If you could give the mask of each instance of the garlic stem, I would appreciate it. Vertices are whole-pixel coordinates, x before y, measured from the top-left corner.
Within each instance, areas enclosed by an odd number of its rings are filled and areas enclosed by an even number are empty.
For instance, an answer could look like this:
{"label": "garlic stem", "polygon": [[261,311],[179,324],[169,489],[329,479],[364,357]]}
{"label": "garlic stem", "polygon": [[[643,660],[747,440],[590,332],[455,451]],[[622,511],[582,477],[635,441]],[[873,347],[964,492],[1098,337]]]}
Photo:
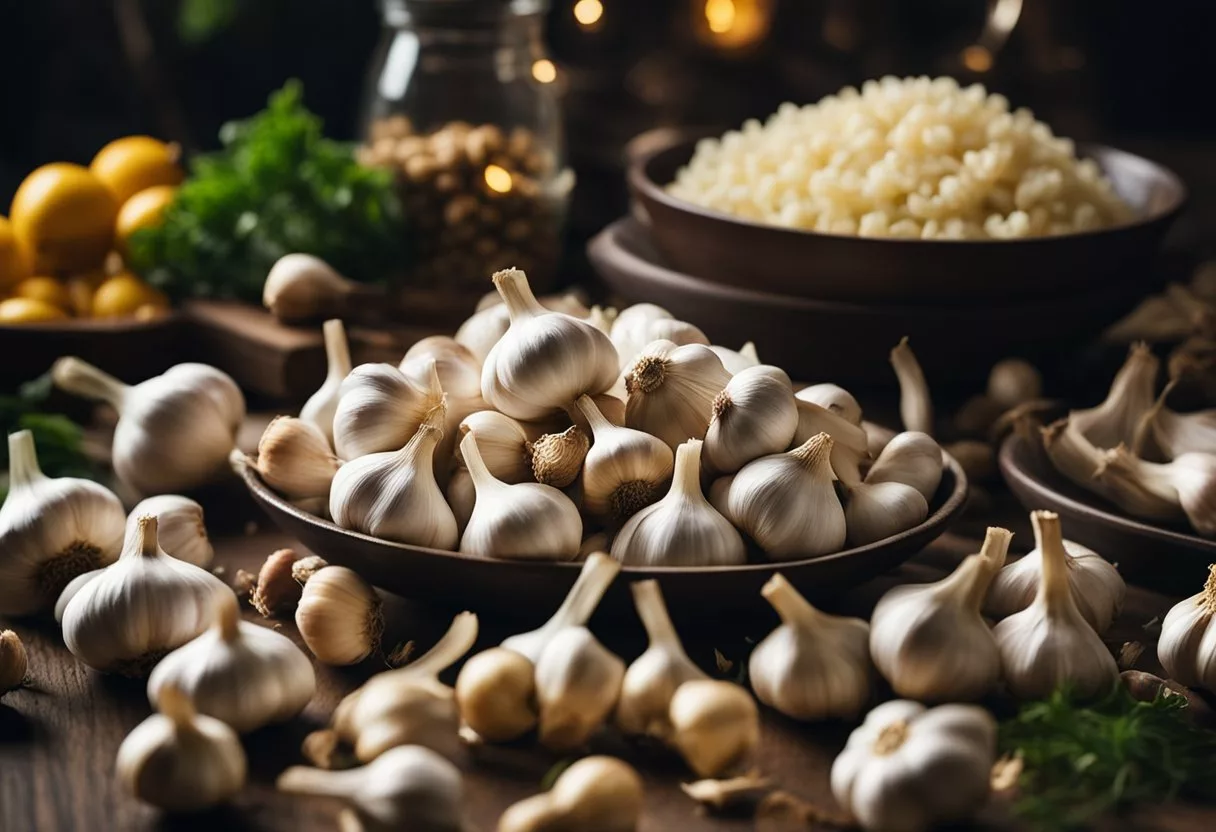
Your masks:
{"label": "garlic stem", "polygon": [[[158,538],[158,519],[153,515],[145,515],[138,519],[136,532],[139,542],[139,548],[135,555],[147,557],[157,557],[159,553]],[[128,552],[124,551],[120,557],[126,556]]]}
{"label": "garlic stem", "polygon": [[532,292],[525,273],[520,269],[512,268],[493,273],[492,280],[495,287],[501,296],[508,310],[510,318],[513,322],[519,317],[532,317],[539,314],[544,314],[548,311],[541,305]]}
{"label": "garlic stem", "polygon": [[227,596],[222,596],[221,600],[216,603],[216,622],[222,639],[225,643],[232,644],[240,637],[239,628],[240,618],[238,605],[233,597]]}
{"label": "garlic stem", "polygon": [[357,769],[345,771],[330,771],[304,766],[292,766],[283,772],[276,781],[276,788],[280,791],[292,794],[340,798],[348,800],[359,778],[366,776],[364,771]]}
{"label": "garlic stem", "polygon": [[193,722],[196,715],[196,711],[189,697],[175,684],[168,684],[159,691],[157,702],[157,708],[160,713],[172,721],[176,730],[183,733],[194,733],[196,729]]}
{"label": "garlic stem", "polygon": [[327,361],[327,378],[342,381],[352,370],[352,362],[347,339],[342,319],[333,319],[325,321],[322,330]]}
{"label": "garlic stem", "polygon": [[[1013,536],[1012,532],[1000,527],[988,527],[979,553],[991,575],[989,581],[1003,568],[1006,562],[1008,550]],[[985,591],[987,588],[987,583],[985,583]]]}
{"label": "garlic stem", "polygon": [[651,645],[662,644],[670,650],[678,650],[682,655],[684,651],[665,603],[658,582],[654,579],[632,583],[631,587],[636,609],[646,631]]}
{"label": "garlic stem", "polygon": [[125,403],[126,394],[131,388],[113,376],[78,358],[69,356],[58,359],[52,367],[52,378],[55,385],[61,389],[84,398],[105,401],[121,414]]}
{"label": "garlic stem", "polygon": [[1072,603],[1068,572],[1067,553],[1064,547],[1060,522],[1057,514],[1046,511],[1034,511],[1031,516],[1037,546],[1041,553],[1042,567],[1042,579],[1038,595],[1044,603],[1048,615],[1057,614],[1062,605]]}
{"label": "garlic stem", "polygon": [[783,623],[791,625],[810,623],[822,618],[823,614],[808,602],[802,594],[780,573],[776,573],[762,586],[761,595],[777,612]]}
{"label": "garlic stem", "polygon": [[961,599],[962,605],[978,613],[992,578],[996,574],[991,569],[990,561],[982,554],[978,556],[967,556],[955,570],[937,585],[937,593],[948,597]]}
{"label": "garlic stem", "polygon": [[413,675],[425,675],[434,677],[457,661],[471,649],[478,635],[479,623],[476,614],[466,611],[456,615],[449,628],[430,650],[416,660],[393,672],[408,672]]}
{"label": "garlic stem", "polygon": [[672,488],[679,491],[685,498],[691,501],[708,506],[709,504],[702,491],[700,478],[701,472],[701,450],[703,443],[700,439],[690,439],[677,447],[676,452]]}
{"label": "garlic stem", "polygon": [[909,339],[905,336],[890,354],[890,360],[899,382],[900,390],[900,412],[905,430],[923,432],[933,437],[933,409],[928,387],[923,371],[909,344]]}
{"label": "garlic stem", "polygon": [[502,646],[520,653],[535,663],[553,635],[565,628],[583,626],[589,619],[606,591],[620,571],[620,563],[607,555],[597,552],[589,556],[571,589],[553,616],[538,629],[510,637],[502,642]]}
{"label": "garlic stem", "polygon": [[9,489],[12,490],[15,486],[44,478],[37,456],[36,447],[32,430],[21,430],[9,435],[8,440],[9,462]]}
{"label": "garlic stem", "polygon": [[461,455],[477,490],[488,489],[503,487],[503,483],[493,476],[483,459],[478,448],[476,439],[470,431],[464,437],[460,444]]}
{"label": "garlic stem", "polygon": [[1177,379],[1170,379],[1151,407],[1141,416],[1134,429],[1130,446],[1131,453],[1136,457],[1143,457],[1145,446],[1152,433],[1153,424],[1156,420],[1164,407],[1167,398],[1177,386]]}
{"label": "garlic stem", "polygon": [[579,396],[575,403],[576,407],[586,420],[594,438],[603,430],[615,427],[602,413],[594,401],[590,396],[584,394]]}

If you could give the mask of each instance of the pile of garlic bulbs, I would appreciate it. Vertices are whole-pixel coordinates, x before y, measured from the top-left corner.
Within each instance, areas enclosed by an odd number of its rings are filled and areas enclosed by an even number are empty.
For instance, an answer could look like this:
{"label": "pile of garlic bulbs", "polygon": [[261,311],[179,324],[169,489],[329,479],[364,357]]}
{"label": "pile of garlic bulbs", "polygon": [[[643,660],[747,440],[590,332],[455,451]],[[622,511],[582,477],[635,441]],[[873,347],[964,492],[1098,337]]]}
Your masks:
{"label": "pile of garlic bulbs", "polygon": [[[626,565],[687,567],[743,564],[751,551],[774,562],[818,556],[882,540],[924,522],[941,478],[943,454],[923,430],[896,434],[863,422],[861,408],[847,390],[823,383],[797,391],[784,370],[760,364],[752,344],[737,352],[710,345],[703,332],[650,303],[621,310],[588,309],[574,300],[539,302],[522,271],[510,269],[492,276],[500,303],[489,303],[462,326],[455,338],[430,337],[413,346],[399,365],[367,364],[352,368],[340,321],[325,324],[330,373],[298,418],[282,417],[266,428],[255,463],[265,482],[298,506],[354,531],[395,542],[494,558],[569,562],[601,548]],[[903,392],[905,422],[927,428],[932,416],[923,375],[905,340],[891,355]]]}

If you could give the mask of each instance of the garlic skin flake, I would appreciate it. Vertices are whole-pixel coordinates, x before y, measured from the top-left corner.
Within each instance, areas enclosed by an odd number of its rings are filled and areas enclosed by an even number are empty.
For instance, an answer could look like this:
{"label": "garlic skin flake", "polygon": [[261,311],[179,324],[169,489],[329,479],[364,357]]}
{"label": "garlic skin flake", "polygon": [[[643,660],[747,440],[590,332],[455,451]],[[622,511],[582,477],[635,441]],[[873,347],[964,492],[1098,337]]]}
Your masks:
{"label": "garlic skin flake", "polygon": [[324,322],[322,330],[327,360],[327,375],[320,388],[310,396],[301,409],[299,416],[301,420],[314,426],[322,433],[331,449],[333,445],[333,425],[342,383],[352,370],[352,365],[348,342],[343,324],[340,319],[332,319]]}
{"label": "garlic skin flake", "polygon": [[399,450],[409,441],[430,412],[441,402],[443,393],[434,362],[428,365],[424,379],[419,381],[388,364],[363,364],[353,370],[342,383],[333,425],[334,446],[338,456],[345,461],[369,454]]}
{"label": "garlic skin flake", "polygon": [[575,404],[586,420],[593,437],[593,443],[583,462],[582,487],[584,509],[592,516],[623,521],[660,498],[663,486],[670,478],[674,468],[674,453],[665,442],[644,432],[616,425],[605,417],[590,397],[581,396]]}
{"label": "garlic skin flake", "polygon": [[979,706],[950,704],[928,709],[919,703],[894,699],[872,709],[861,726],[854,730],[831,768],[831,789],[838,802],[867,830],[882,832],[925,832],[940,825],[972,818],[989,798],[991,769],[996,757],[997,726],[991,715]]}
{"label": "garlic skin flake", "polygon": [[48,478],[40,469],[32,432],[24,430],[9,435],[9,494],[0,509],[0,615],[21,616],[52,608],[65,586],[78,576],[112,563],[122,547],[125,517],[120,499],[102,485],[88,480],[75,478]]}
{"label": "garlic skin flake", "polygon": [[157,707],[163,691],[170,686],[184,693],[191,701],[198,712],[221,720],[239,733],[247,733],[268,724],[285,721],[299,714],[311,700],[316,688],[315,676],[311,662],[289,638],[269,629],[241,621],[235,597],[228,597],[217,605],[215,625],[201,636],[172,652],[160,662],[148,679],[148,697],[153,707]]}
{"label": "garlic skin flake", "polygon": [[752,758],[759,744],[759,712],[752,695],[739,685],[721,680],[691,680],[680,686],[672,698],[668,715],[672,726],[672,743],[692,770],[700,777],[720,777],[745,766]]}
{"label": "garlic skin flake", "polygon": [[749,659],[749,679],[757,698],[763,703],[791,718],[808,721],[826,719],[854,719],[862,712],[871,695],[873,672],[869,645],[870,625],[862,619],[829,615],[813,607],[779,572],[765,584],[761,593],[779,614],[782,623],[756,646]]}
{"label": "garlic skin flake", "polygon": [[1174,605],[1163,619],[1157,649],[1158,658],[1169,677],[1189,687],[1205,689],[1210,692],[1216,691],[1216,629],[1210,626],[1216,610],[1216,565],[1209,566],[1209,575],[1202,591]]}
{"label": "garlic skin flake", "polygon": [[351,570],[341,566],[324,566],[307,579],[296,609],[295,621],[303,641],[316,658],[323,663],[336,666],[357,664],[379,648],[384,625],[380,599],[373,588]]}
{"label": "garlic skin flake", "polygon": [[803,388],[795,393],[795,397],[799,400],[816,404],[835,413],[851,423],[860,427],[863,421],[862,408],[855,398],[850,392],[835,384],[829,383],[820,383]]}
{"label": "garlic skin flake", "polygon": [[590,756],[575,762],[562,772],[549,791],[515,803],[504,812],[497,825],[497,832],[636,832],[645,804],[641,777],[630,765],[616,758],[604,756]]}
{"label": "garlic skin flake", "polygon": [[799,417],[789,377],[783,370],[765,364],[736,373],[713,401],[710,422],[705,436],[704,455],[707,468],[719,474],[734,473],[749,462],[764,456],[783,452],[789,447],[798,426]]}
{"label": "garlic skin flake", "polygon": [[166,494],[147,498],[136,505],[128,516],[124,537],[134,532],[139,517],[147,515],[156,516],[158,523],[158,538],[161,546],[170,556],[203,568],[210,567],[214,554],[205,526],[204,510],[200,504],[189,498],[178,495]]}
{"label": "garlic skin flake", "polygon": [[269,422],[259,441],[255,466],[264,482],[277,492],[291,500],[298,500],[329,497],[331,484],[341,464],[331,451],[329,439],[313,424],[301,418],[280,416]]}
{"label": "garlic skin flake", "polygon": [[624,375],[627,395],[626,408],[626,426],[657,436],[674,449],[689,438],[700,440],[706,436],[712,414],[714,400],[731,379],[720,360],[707,346],[696,344],[679,346],[670,341],[660,340],[647,345],[628,368]]}

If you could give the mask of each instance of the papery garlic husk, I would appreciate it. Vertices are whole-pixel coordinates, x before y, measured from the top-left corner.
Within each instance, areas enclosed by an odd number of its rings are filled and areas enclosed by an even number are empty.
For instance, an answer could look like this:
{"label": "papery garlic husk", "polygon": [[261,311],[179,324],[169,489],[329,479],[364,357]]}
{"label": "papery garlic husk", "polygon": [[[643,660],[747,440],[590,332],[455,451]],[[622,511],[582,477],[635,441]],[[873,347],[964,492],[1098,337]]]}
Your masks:
{"label": "papery garlic husk", "polygon": [[0,698],[6,693],[21,687],[24,683],[28,674],[28,659],[27,652],[21,640],[13,630],[1,630],[0,635]]}
{"label": "papery garlic husk", "polygon": [[673,470],[674,456],[670,447],[657,437],[631,428],[619,427],[605,418],[591,398],[583,395],[577,402],[577,407],[587,422],[594,441],[583,463],[583,504],[586,511],[593,516],[619,520],[624,520],[658,499]]}
{"label": "papery garlic husk", "polygon": [[1081,614],[1073,598],[1068,580],[1067,555],[1059,530],[1059,517],[1052,512],[1036,511],[1030,516],[1035,527],[1036,543],[1042,554],[1042,577],[1037,597],[1028,608],[998,623],[992,632],[1001,655],[1002,672],[1010,692],[1020,699],[1044,698],[1066,683],[1078,697],[1094,697],[1103,694],[1115,684],[1119,672],[1113,657],[1098,635]]}
{"label": "papery garlic husk", "polygon": [[908,431],[917,431],[931,435],[934,433],[934,421],[932,401],[923,371],[910,346],[908,338],[904,337],[891,352],[890,359],[900,385],[900,413],[904,429]]}
{"label": "papery garlic husk", "polygon": [[830,462],[835,475],[844,485],[852,485],[861,481],[860,466],[870,458],[870,440],[866,431],[830,409],[813,402],[796,399],[799,421],[793,440],[795,446],[801,445],[816,434],[827,433],[834,441]]}
{"label": "papery garlic husk", "polygon": [[1098,449],[1110,449],[1122,443],[1131,445],[1135,439],[1136,430],[1142,418],[1155,403],[1155,382],[1160,363],[1145,344],[1139,343],[1131,347],[1128,358],[1115,377],[1107,397],[1101,404],[1089,409],[1074,410],[1069,413],[1069,420],[1088,442]]}
{"label": "papery garlic husk", "polygon": [[330,493],[330,513],[336,525],[386,540],[431,548],[454,550],[460,538],[456,520],[434,476],[433,455],[442,433],[445,409],[442,405],[432,411],[404,447],[395,452],[370,454],[344,464],[335,477]]}
{"label": "papery garlic husk", "polygon": [[126,517],[120,499],[102,485],[88,480],[68,477],[51,479],[44,475],[39,466],[33,434],[27,429],[8,436],[9,468],[9,494],[0,509],[0,615],[25,616],[52,607],[65,587],[80,575],[113,563],[122,545]]}
{"label": "papery garlic husk", "polygon": [[787,716],[798,720],[854,719],[863,711],[871,696],[873,669],[869,647],[870,625],[862,619],[830,615],[813,607],[779,572],[765,584],[761,593],[777,612],[783,622],[757,645],[749,657],[748,676],[753,690],[760,701]]}
{"label": "papery garlic husk", "polygon": [[315,425],[300,418],[280,416],[270,422],[259,440],[256,467],[265,483],[277,492],[290,499],[329,498],[331,484],[341,464],[331,450],[329,441]]}
{"label": "papery garlic husk", "polygon": [[656,321],[669,320],[675,318],[665,309],[652,303],[639,303],[624,308],[618,314],[611,331],[611,339],[618,354],[620,370],[625,370],[645,347],[655,339],[650,333],[651,327]]}
{"label": "papery garlic husk", "polygon": [[847,531],[847,541],[852,546],[862,546],[879,541],[908,530],[923,522],[928,517],[929,509],[927,501],[914,487],[897,482],[871,483],[867,481],[846,489],[844,513]]}
{"label": "papery garlic husk", "polygon": [[245,784],[247,768],[246,758],[236,733],[220,720],[196,713],[188,695],[169,684],[162,690],[159,702],[160,713],[151,716],[131,731],[119,747],[114,772],[126,791],[142,801],[171,812],[197,811],[222,803],[235,795]]}
{"label": "papery garlic husk", "polygon": [[565,494],[553,487],[536,483],[508,484],[492,476],[480,455],[475,435],[469,434],[461,442],[462,456],[473,480],[476,492],[474,508],[460,540],[460,552],[490,558],[510,558],[534,560],[570,560],[577,555],[582,536],[582,521],[577,508]]}
{"label": "papery garlic husk", "polygon": [[388,364],[364,364],[354,369],[343,382],[333,430],[335,450],[341,459],[352,460],[368,454],[398,450],[406,444],[426,417],[439,403],[443,396],[436,365],[430,363],[425,381],[420,381]]}
{"label": "papery garlic husk", "polygon": [[1174,605],[1163,619],[1157,647],[1157,656],[1169,678],[1189,687],[1204,689],[1211,692],[1216,690],[1216,630],[1210,626],[1216,610],[1216,565],[1209,566],[1209,574],[1202,591]]}
{"label": "papery garlic husk", "polygon": [[300,419],[315,426],[324,436],[329,446],[333,448],[333,425],[342,383],[352,370],[352,365],[348,342],[343,324],[340,319],[331,319],[324,323],[322,329],[327,360],[327,375],[321,386],[304,404],[299,415]]}
{"label": "papery garlic husk", "polygon": [[495,273],[493,280],[510,313],[512,325],[487,356],[482,369],[481,384],[482,396],[491,406],[517,419],[538,419],[575,401],[579,395],[601,393],[611,388],[618,376],[618,358],[610,340],[603,332],[584,321],[561,313],[550,312],[537,302],[522,271],[510,269]]}
{"label": "papery garlic husk", "polygon": [[155,516],[158,521],[158,537],[161,548],[171,556],[203,568],[210,567],[214,553],[205,527],[204,511],[201,505],[192,499],[178,495],[167,494],[147,498],[136,505],[129,515],[124,536],[133,533],[139,517],[147,515]]}
{"label": "papery garlic husk", "polygon": [[[1065,564],[1067,579],[1073,600],[1084,619],[1100,634],[1107,631],[1121,610],[1126,592],[1126,585],[1115,566],[1097,553],[1080,544],[1061,538],[1058,542],[1066,552]],[[984,612],[995,619],[1004,619],[1029,607],[1038,595],[1043,571],[1043,555],[1041,546],[1037,545],[1027,555],[1003,568],[993,580],[984,603]],[[1059,533],[1059,524],[1043,529],[1042,533]]]}
{"label": "papery garlic husk", "polygon": [[356,289],[356,284],[342,276],[326,262],[312,255],[301,253],[292,253],[280,257],[270,269],[263,287],[263,305],[279,320],[291,322],[313,320],[343,306],[347,298]]}
{"label": "papery garlic husk", "polygon": [[228,458],[245,415],[245,404],[240,389],[229,376],[212,367],[194,363],[177,364],[163,374],[131,387],[75,357],[60,358],[52,369],[52,377],[57,387],[76,395],[105,401],[119,413],[111,449],[112,465],[122,481],[143,496],[187,491],[205,484],[227,470]]}
{"label": "papery garlic husk", "polygon": [[1162,392],[1153,406],[1142,418],[1137,428],[1132,448],[1153,453],[1155,458],[1170,460],[1186,453],[1199,453],[1216,454],[1216,408],[1190,413],[1178,413],[1165,406],[1166,399],[1176,386],[1176,381],[1171,381]]}
{"label": "papery garlic husk", "polygon": [[291,567],[292,578],[303,587],[316,573],[330,564],[318,555],[310,555],[296,560]]}
{"label": "papery garlic husk", "polygon": [[838,385],[830,383],[821,383],[802,388],[795,393],[796,398],[800,400],[813,403],[832,411],[854,425],[862,426],[862,410],[860,405],[851,393]]}
{"label": "papery garlic husk", "polygon": [[943,460],[941,447],[931,436],[917,431],[906,431],[893,437],[885,446],[866,474],[865,482],[871,484],[886,482],[898,482],[915,488],[927,501],[932,499],[936,492],[942,476]]}
{"label": "papery garlic husk", "polygon": [[[510,485],[532,480],[531,458],[528,450],[531,438],[523,425],[515,419],[493,410],[482,410],[466,416],[459,425],[459,441],[471,433],[476,440],[478,449],[487,468],[494,477]],[[455,451],[456,457],[463,463],[459,443]]]}
{"label": "papery garlic husk", "polygon": [[540,743],[551,750],[561,752],[570,751],[583,746],[603,724],[616,706],[625,672],[624,662],[601,644],[584,626],[568,626],[554,634],[535,662],[536,695],[539,708],[538,730]]}
{"label": "papery garlic husk", "polygon": [[590,439],[582,429],[575,425],[560,433],[545,434],[530,445],[533,475],[537,482],[559,488],[565,488],[578,479],[585,458],[590,448]]}
{"label": "papery garlic husk", "polygon": [[120,558],[94,579],[84,584],[65,606],[62,623],[65,645],[79,660],[99,671],[143,676],[162,656],[200,635],[210,624],[217,601],[233,596],[230,589],[208,571],[168,556],[157,543],[157,522],[154,516],[140,517],[132,534],[127,537]]}
{"label": "papery garlic husk", "polygon": [[738,565],[746,560],[745,545],[735,527],[712,506],[702,493],[700,479],[702,441],[691,439],[677,447],[672,486],[663,499],[638,511],[624,525],[613,542],[611,555],[625,565],[654,567]]}
{"label": "papery garlic husk", "polygon": [[366,766],[342,771],[330,771],[300,766],[291,767],[282,773],[275,784],[279,791],[295,794],[329,797],[345,801],[354,817],[342,829],[382,832],[405,830],[412,832],[467,832],[464,820],[464,790],[460,770],[446,758],[426,748],[418,746],[403,746],[391,749]]}
{"label": "papery garlic husk", "polygon": [[716,345],[710,347],[722,362],[725,369],[733,375],[745,369],[761,364],[754,342],[748,341],[737,351]]}
{"label": "papery garlic husk", "polygon": [[1161,500],[1178,504],[1197,533],[1207,537],[1216,536],[1216,454],[1196,452],[1182,453],[1166,463],[1151,463],[1134,456],[1121,446],[1105,453],[1096,476],[1097,480],[1117,489],[1116,483],[1130,482]]}
{"label": "papery garlic husk", "polygon": [[446,500],[454,516],[459,534],[463,535],[476,503],[476,490],[471,475],[465,467],[458,467],[453,473],[444,492]]}
{"label": "papery garlic husk", "polygon": [[293,572],[295,565],[300,559],[298,554],[292,549],[280,549],[271,554],[259,569],[255,585],[250,594],[250,603],[263,617],[271,618],[294,610],[301,597],[303,584],[295,579]]}
{"label": "papery garlic husk", "polygon": [[509,637],[502,642],[502,646],[523,655],[535,663],[554,635],[568,627],[577,627],[586,624],[606,591],[621,569],[620,564],[603,553],[593,553],[587,559],[567,596],[552,617],[543,625],[535,630]]}
{"label": "papery garlic husk", "polygon": [[900,697],[927,702],[975,701],[994,690],[1001,679],[1001,659],[992,634],[980,613],[981,605],[992,580],[1004,563],[1012,534],[1003,528],[989,527],[980,554],[968,556],[950,575],[936,583],[900,586],[888,591],[875,607],[870,626],[870,651],[875,665]]}
{"label": "papery garlic husk", "polygon": [[996,363],[990,371],[987,383],[987,396],[1005,409],[1009,409],[1025,402],[1040,398],[1042,394],[1042,377],[1036,368],[1026,360],[1015,358],[1007,358]]}
{"label": "papery garlic husk", "polygon": [[157,708],[162,691],[171,685],[189,698],[198,712],[221,720],[239,733],[247,733],[268,724],[282,722],[299,714],[311,700],[317,686],[311,662],[289,638],[270,629],[240,621],[236,599],[230,596],[217,605],[216,622],[207,632],[166,656],[149,676],[148,694],[151,704]]}
{"label": "papery garlic husk", "polygon": [[669,718],[673,728],[672,742],[691,769],[700,777],[721,777],[746,766],[753,756],[759,744],[759,712],[753,697],[740,685],[720,680],[692,680],[681,685],[673,696],[669,710]]}
{"label": "papery garlic husk", "polygon": [[799,418],[790,380],[784,371],[768,365],[760,365],[735,374],[713,401],[709,426],[705,436],[703,452],[707,469],[720,474],[734,473],[751,461],[767,455],[780,453],[789,447],[798,426]]}
{"label": "papery garlic husk", "polygon": [[696,344],[678,346],[669,341],[654,341],[647,345],[625,372],[626,389],[628,394],[626,405],[626,426],[658,436],[674,449],[687,439],[703,439],[709,426],[715,398],[732,378],[716,355],[707,346]]}
{"label": "papery garlic husk", "polygon": [[745,465],[727,486],[722,508],[730,521],[747,534],[772,558],[788,559],[826,554],[842,550],[846,536],[846,517],[833,485],[833,475],[829,460],[834,442],[827,433],[819,433],[789,452],[763,457]]}
{"label": "papery garlic husk", "polygon": [[709,678],[687,655],[668,613],[658,582],[653,579],[631,584],[635,607],[648,635],[648,647],[628,668],[623,679],[615,720],[617,726],[624,734],[651,736],[665,741],[671,734],[669,715],[670,702],[679,686],[688,681]]}
{"label": "papery garlic husk", "polygon": [[379,648],[384,625],[380,598],[370,586],[352,570],[338,566],[326,566],[313,574],[306,582],[295,614],[295,621],[303,641],[316,658],[323,663],[338,666],[357,664]]}
{"label": "papery garlic husk", "polygon": [[509,807],[498,821],[497,832],[637,832],[644,806],[644,795],[641,777],[630,765],[618,759],[604,756],[590,756],[573,763],[561,773],[550,790],[518,802]]}

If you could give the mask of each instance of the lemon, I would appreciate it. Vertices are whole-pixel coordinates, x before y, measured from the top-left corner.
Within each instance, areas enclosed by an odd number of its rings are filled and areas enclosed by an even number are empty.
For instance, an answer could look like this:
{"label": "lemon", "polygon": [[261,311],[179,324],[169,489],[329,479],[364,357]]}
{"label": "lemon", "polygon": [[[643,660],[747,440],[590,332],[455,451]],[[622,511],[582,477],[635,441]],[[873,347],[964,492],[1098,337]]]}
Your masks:
{"label": "lemon", "polygon": [[170,185],[157,185],[143,190],[128,199],[119,210],[116,225],[116,246],[121,252],[126,252],[129,239],[136,231],[159,224],[165,208],[173,201],[177,188]]}
{"label": "lemon", "polygon": [[108,279],[97,288],[93,296],[92,315],[97,318],[127,317],[133,315],[143,307],[148,306],[163,309],[168,309],[168,302],[164,295],[130,272],[123,272]]}
{"label": "lemon", "polygon": [[66,311],[71,310],[71,298],[66,286],[57,279],[47,276],[33,276],[22,281],[13,288],[12,293],[14,297],[38,300]]}
{"label": "lemon", "polygon": [[0,217],[0,289],[15,284],[29,275],[29,269],[25,255],[20,246],[9,221],[5,217]]}
{"label": "lemon", "polygon": [[90,164],[90,170],[110,189],[118,203],[122,204],[141,191],[159,185],[178,185],[184,178],[184,172],[177,162],[181,151],[176,144],[169,144],[148,136],[128,136],[112,141],[100,150]]}
{"label": "lemon", "polygon": [[33,298],[15,297],[0,302],[0,324],[10,324],[33,323],[59,320],[67,318],[66,314],[62,309]]}
{"label": "lemon", "polygon": [[13,199],[9,218],[13,232],[29,257],[34,273],[49,274],[89,270],[101,264],[111,248],[117,205],[106,186],[85,168],[71,163],[52,163],[36,169],[22,183]]}

